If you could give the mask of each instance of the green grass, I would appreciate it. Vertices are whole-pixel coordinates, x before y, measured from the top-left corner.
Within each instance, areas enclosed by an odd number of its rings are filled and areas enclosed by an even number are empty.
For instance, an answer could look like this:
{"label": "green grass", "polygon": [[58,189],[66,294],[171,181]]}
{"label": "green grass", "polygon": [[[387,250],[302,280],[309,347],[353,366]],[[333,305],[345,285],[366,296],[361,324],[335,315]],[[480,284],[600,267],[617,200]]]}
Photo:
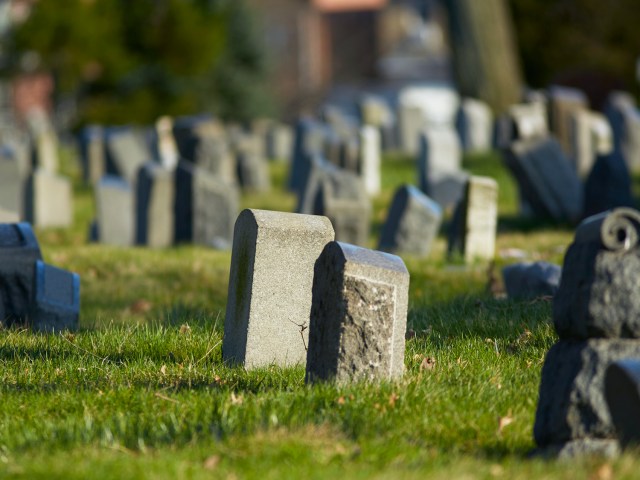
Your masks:
{"label": "green grass", "polygon": [[[230,253],[189,246],[163,250],[86,245],[86,234],[93,207],[90,189],[76,184],[76,219],[73,228],[38,232],[45,260],[82,274],[81,332],[63,335],[41,335],[19,330],[0,330],[0,478],[334,478],[339,475],[349,478],[605,478],[610,468],[617,478],[634,478],[639,465],[631,454],[611,464],[597,459],[562,463],[528,459],[542,361],[556,338],[550,322],[550,302],[542,300],[523,302],[497,300],[486,293],[487,266],[451,267],[443,260],[445,237],[439,238],[429,259],[404,258],[411,273],[409,327],[416,335],[407,342],[405,378],[396,383],[305,386],[303,368],[282,369],[273,367],[251,372],[225,366],[220,359]],[[520,248],[530,257],[560,262],[572,235],[567,227],[517,228],[515,188],[496,155],[466,158],[465,166],[478,174],[495,176],[501,185],[499,250]],[[384,193],[374,201],[373,234],[382,222],[394,189],[403,182],[414,183],[414,166],[409,160],[397,159],[384,162]],[[284,165],[273,165],[274,192],[243,197],[243,207],[292,210],[295,198],[281,189],[287,172]],[[69,155],[64,169],[78,177]],[[498,266],[512,260],[497,259]]]}

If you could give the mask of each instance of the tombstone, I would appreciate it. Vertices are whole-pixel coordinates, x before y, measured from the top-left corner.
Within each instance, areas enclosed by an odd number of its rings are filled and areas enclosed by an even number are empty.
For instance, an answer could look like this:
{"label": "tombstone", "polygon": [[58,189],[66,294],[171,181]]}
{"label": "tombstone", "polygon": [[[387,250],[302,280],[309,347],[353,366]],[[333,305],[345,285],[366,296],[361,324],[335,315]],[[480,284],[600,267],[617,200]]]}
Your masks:
{"label": "tombstone", "polygon": [[439,128],[427,128],[420,134],[420,152],[418,158],[418,184],[421,190],[445,209],[457,203],[461,197],[468,177],[467,173],[461,170],[461,161],[462,155],[459,138],[453,129],[441,127]]}
{"label": "tombstone", "polygon": [[577,228],[574,241],[566,252],[559,290],[554,298],[553,311],[554,324],[559,340],[548,353],[543,366],[538,406],[534,428],[534,437],[539,447],[562,455],[586,452],[596,452],[609,455],[619,451],[615,428],[605,398],[605,372],[612,363],[630,357],[640,357],[640,300],[636,293],[635,283],[640,271],[640,212],[631,209],[622,208],[586,218]]}
{"label": "tombstone", "polygon": [[636,357],[622,360],[611,363],[605,372],[605,397],[618,439],[623,447],[637,445],[640,441],[640,359]]}
{"label": "tombstone", "polygon": [[571,150],[574,156],[570,158],[572,162],[575,170],[580,178],[585,178],[591,170],[597,156],[610,153],[613,149],[613,141],[611,128],[606,118],[600,114],[586,110],[578,110],[571,115],[571,127],[570,134]]}
{"label": "tombstone", "polygon": [[8,214],[12,214],[20,218],[24,216],[24,208],[25,182],[21,170],[20,164],[15,151],[5,144],[0,147],[0,207]]}
{"label": "tombstone", "polygon": [[426,124],[423,111],[419,106],[413,105],[404,105],[400,104],[398,112],[398,116],[399,138],[400,146],[403,152],[410,155],[414,155],[418,153],[419,149],[419,137]]}
{"label": "tombstone", "polygon": [[0,272],[0,323],[9,326],[15,324],[22,324],[27,321],[32,303],[35,297],[34,289],[35,285],[34,275],[36,262],[42,258],[38,242],[29,223],[17,223],[15,224],[0,224]]}
{"label": "tombstone", "polygon": [[576,222],[581,218],[583,205],[583,195],[582,186],[580,181],[557,141],[551,137],[544,139],[525,140],[514,142],[505,154],[505,161],[517,181],[521,196],[531,208],[535,216],[560,222],[565,221]]}
{"label": "tombstone", "polygon": [[621,147],[621,151],[630,169],[634,172],[640,171],[640,110],[635,108],[624,111],[623,122],[623,134]]}
{"label": "tombstone", "polygon": [[326,244],[334,239],[334,233],[331,224],[326,217],[259,210],[244,210],[238,217],[235,224],[227,306],[222,350],[224,362],[242,365],[248,369],[272,365],[289,366],[305,362],[309,331],[308,327],[312,299],[313,267]]}
{"label": "tombstone", "polygon": [[136,185],[136,235],[135,244],[159,248],[172,246],[174,239],[174,223],[175,184],[172,172],[155,163],[149,162],[140,169]]}
{"label": "tombstone", "polygon": [[237,142],[236,149],[237,177],[241,186],[245,189],[257,192],[266,192],[270,190],[271,184],[267,160],[260,152],[260,147],[258,139],[253,135],[245,135]]}
{"label": "tombstone", "polygon": [[39,168],[55,174],[58,170],[59,164],[57,146],[57,139],[53,130],[49,129],[36,134],[33,139],[32,160],[32,164],[34,168]]}
{"label": "tombstone", "polygon": [[376,196],[380,194],[381,188],[381,140],[379,131],[374,127],[366,125],[360,129],[360,162],[360,174],[367,192],[371,196]]}
{"label": "tombstone", "polygon": [[98,241],[103,244],[121,246],[129,246],[134,244],[135,238],[135,199],[133,190],[128,182],[117,176],[108,175],[101,178],[95,188],[96,202],[96,228]]}
{"label": "tombstone", "polygon": [[607,99],[604,110],[605,115],[609,121],[613,133],[614,149],[620,150],[624,141],[625,131],[625,114],[629,111],[633,111],[636,107],[635,99],[630,93],[619,91],[615,91],[610,93]]}
{"label": "tombstone", "polygon": [[635,203],[632,193],[632,181],[625,161],[618,150],[605,155],[599,155],[585,183],[584,190],[584,208],[583,217],[587,217],[618,207],[633,207]]}
{"label": "tombstone", "polygon": [[546,296],[554,296],[558,290],[562,271],[561,266],[545,262],[539,261],[537,262],[531,262],[519,263],[506,266],[502,269],[503,278],[507,294],[510,299],[533,299]]}
{"label": "tombstone", "polygon": [[377,128],[381,128],[386,125],[392,122],[393,115],[389,106],[383,98],[372,95],[365,95],[359,101],[358,106],[361,120],[364,125],[372,126]]}
{"label": "tombstone", "polygon": [[361,152],[361,142],[359,134],[357,137],[345,137],[341,139],[339,146],[339,161],[338,166],[343,169],[361,175],[363,167],[361,163],[362,159]]}
{"label": "tombstone", "polygon": [[157,143],[158,156],[161,164],[168,170],[174,170],[177,165],[180,156],[176,142],[173,133],[173,121],[171,117],[167,116],[162,116],[156,122],[155,127]]}
{"label": "tombstone", "polygon": [[440,228],[443,213],[440,206],[414,186],[404,185],[396,190],[385,222],[383,226],[378,249],[384,251],[392,253],[405,253],[423,257],[427,256],[431,249],[432,244]]}
{"label": "tombstone", "polygon": [[471,176],[466,184],[465,191],[458,210],[452,223],[452,231],[449,241],[449,254],[456,253],[461,254],[466,262],[471,262],[475,260],[490,260],[494,258],[498,211],[497,205],[498,197],[498,184],[494,179],[487,177]]}
{"label": "tombstone", "polygon": [[547,118],[546,104],[539,102],[514,105],[509,108],[509,114],[513,122],[515,130],[515,139],[521,140],[526,139],[543,138],[549,135],[549,128]]}
{"label": "tombstone", "polygon": [[107,164],[107,174],[119,176],[132,184],[135,182],[140,167],[153,159],[150,150],[141,138],[132,128],[126,127],[112,127],[105,131],[105,148]]}
{"label": "tombstone", "polygon": [[77,330],[78,326],[80,303],[80,278],[78,274],[70,272],[48,265],[38,259],[35,264],[35,298],[30,310],[30,324],[33,330],[53,333],[65,330]]}
{"label": "tombstone", "polygon": [[104,133],[102,127],[95,125],[84,127],[80,134],[80,154],[84,181],[94,186],[106,172],[106,164],[104,140]]}
{"label": "tombstone", "polygon": [[308,118],[301,118],[296,125],[293,149],[291,169],[289,181],[289,189],[298,194],[305,188],[311,168],[311,158],[315,155],[323,153],[325,146],[327,130],[316,122]]}
{"label": "tombstone", "polygon": [[306,374],[306,382],[333,381],[340,383],[399,379],[403,374],[408,298],[409,274],[402,260],[397,256],[338,242],[330,242],[323,250],[314,267],[313,294],[310,319]]}
{"label": "tombstone", "polygon": [[570,157],[574,156],[571,146],[571,118],[577,111],[584,110],[588,110],[589,106],[587,97],[582,91],[572,88],[557,86],[551,86],[548,90],[548,106],[551,132],[556,136],[565,154]]}
{"label": "tombstone", "polygon": [[485,152],[490,150],[491,146],[493,126],[493,116],[490,107],[485,103],[479,100],[470,98],[466,98],[462,100],[456,119],[456,126],[463,150],[467,152]]}
{"label": "tombstone", "polygon": [[294,135],[293,130],[289,125],[274,123],[267,132],[266,142],[267,156],[270,160],[276,160],[282,162],[286,162],[291,160],[290,158],[293,147]]}
{"label": "tombstone", "polygon": [[222,181],[213,175],[186,162],[180,162],[175,173],[176,190],[175,195],[174,233],[176,242],[189,242],[221,249],[225,249],[230,247],[232,240],[234,222],[239,208],[239,194],[237,188]]}
{"label": "tombstone", "polygon": [[68,227],[73,221],[72,187],[69,179],[38,167],[32,174],[28,180],[25,192],[25,220],[40,228],[57,227]]}

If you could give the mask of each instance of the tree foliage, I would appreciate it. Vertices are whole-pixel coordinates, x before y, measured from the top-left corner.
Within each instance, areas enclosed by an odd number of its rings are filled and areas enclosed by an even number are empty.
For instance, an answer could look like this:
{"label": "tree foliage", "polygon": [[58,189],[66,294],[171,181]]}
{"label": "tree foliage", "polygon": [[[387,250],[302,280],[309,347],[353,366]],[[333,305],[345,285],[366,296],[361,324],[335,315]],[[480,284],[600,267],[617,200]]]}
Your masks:
{"label": "tree foliage", "polygon": [[79,101],[79,122],[127,123],[132,122],[150,122],[162,114],[176,115],[192,113],[206,109],[236,120],[246,120],[248,116],[260,113],[257,109],[266,107],[256,99],[265,70],[259,43],[254,40],[249,14],[240,0],[57,0],[37,2],[29,18],[14,31],[10,52],[17,66],[26,52],[36,52],[40,59],[40,68],[53,72],[59,93],[76,95]]}

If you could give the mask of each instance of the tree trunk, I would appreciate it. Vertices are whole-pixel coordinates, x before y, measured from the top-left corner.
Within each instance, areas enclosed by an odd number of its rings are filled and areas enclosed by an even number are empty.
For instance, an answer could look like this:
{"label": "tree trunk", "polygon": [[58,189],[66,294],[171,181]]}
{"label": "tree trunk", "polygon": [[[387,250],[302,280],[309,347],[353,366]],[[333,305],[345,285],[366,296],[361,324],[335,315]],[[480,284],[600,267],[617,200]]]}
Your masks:
{"label": "tree trunk", "polygon": [[445,0],[448,10],[451,43],[454,51],[454,65],[458,87],[463,95],[478,98],[488,103],[497,114],[501,113],[510,105],[520,100],[522,84],[519,60],[516,51],[516,46],[511,17],[505,0]]}

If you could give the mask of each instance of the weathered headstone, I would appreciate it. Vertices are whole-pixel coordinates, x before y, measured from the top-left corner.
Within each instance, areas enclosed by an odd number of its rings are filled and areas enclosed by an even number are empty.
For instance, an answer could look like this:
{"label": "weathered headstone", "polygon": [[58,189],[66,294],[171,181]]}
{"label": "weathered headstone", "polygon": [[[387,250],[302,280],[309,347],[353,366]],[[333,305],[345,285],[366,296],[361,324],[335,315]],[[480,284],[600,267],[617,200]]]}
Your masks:
{"label": "weathered headstone", "polygon": [[567,158],[563,153],[557,141],[550,137],[541,139],[526,140],[514,142],[505,154],[505,161],[517,180],[522,197],[531,208],[536,216],[547,218],[557,221],[565,221],[576,222],[581,218],[583,205],[583,193],[581,183]]}
{"label": "weathered headstone", "polygon": [[554,298],[553,315],[554,325],[560,339],[547,354],[543,369],[534,432],[535,441],[542,450],[563,456],[587,452],[613,455],[619,451],[614,425],[605,398],[605,373],[611,363],[630,357],[640,357],[640,304],[634,288],[640,269],[640,212],[622,208],[591,217],[583,221],[576,230],[575,238],[565,257],[560,287]]}
{"label": "weathered headstone", "polygon": [[584,218],[618,207],[633,207],[635,203],[632,193],[632,183],[627,164],[618,150],[606,155],[599,155],[585,183],[584,192]]}
{"label": "weathered headstone", "polygon": [[613,149],[613,141],[611,129],[606,117],[600,114],[582,109],[573,113],[570,119],[570,138],[571,150],[574,154],[570,158],[577,173],[580,178],[585,178],[591,170],[597,156],[610,153]]}
{"label": "weathered headstone", "polygon": [[414,186],[404,185],[399,188],[394,195],[386,220],[383,226],[378,249],[393,253],[407,253],[420,256],[427,256],[440,227],[442,219],[442,210],[440,206]]}
{"label": "weathered headstone", "polygon": [[96,220],[97,238],[99,242],[110,245],[125,246],[133,245],[135,240],[135,195],[129,183],[119,177],[108,175],[101,178],[95,188],[96,202]]}
{"label": "weathered headstone", "polygon": [[245,134],[236,142],[236,151],[237,177],[241,186],[245,189],[258,192],[265,192],[269,190],[271,185],[267,160],[260,151],[260,143],[258,138],[254,135],[249,135]]}
{"label": "weathered headstone", "polygon": [[29,322],[34,331],[57,332],[64,330],[76,330],[78,326],[80,303],[80,278],[78,274],[66,271],[46,264],[38,259],[35,264],[35,298],[31,307]]}
{"label": "weathered headstone", "polygon": [[153,160],[151,152],[147,146],[132,128],[122,127],[113,127],[105,131],[105,147],[107,163],[107,173],[120,176],[124,179],[132,184],[135,182],[140,167],[149,161]]}
{"label": "weathered headstone", "polygon": [[275,160],[289,163],[293,147],[294,136],[293,129],[289,125],[274,123],[267,132],[266,140],[267,156],[270,160]]}
{"label": "weathered headstone", "polygon": [[72,187],[69,179],[38,167],[28,179],[25,194],[25,219],[34,225],[41,228],[54,227],[67,227],[73,222]]}
{"label": "weathered headstone", "polygon": [[456,125],[463,150],[470,152],[482,152],[490,150],[491,146],[493,127],[493,116],[489,105],[477,99],[466,98],[462,100],[456,119]]}
{"label": "weathered headstone", "polygon": [[452,224],[452,229],[449,241],[449,254],[458,253],[462,255],[467,263],[476,260],[490,260],[494,258],[498,211],[497,207],[498,195],[498,184],[494,179],[487,177],[471,176],[466,185],[464,194]]}
{"label": "weathered headstone", "polygon": [[34,275],[36,262],[42,258],[38,242],[29,223],[18,223],[16,224],[0,224],[0,285],[0,324],[9,325],[25,323],[28,318],[32,303],[35,297],[34,289],[35,285]]}
{"label": "weathered headstone", "polygon": [[367,193],[372,196],[379,195],[381,188],[381,144],[380,133],[375,127],[369,126],[363,126],[360,131],[360,174],[365,186]]}
{"label": "weathered headstone", "polygon": [[273,364],[287,366],[305,362],[309,331],[308,329],[312,298],[313,266],[327,243],[333,240],[334,232],[328,219],[324,217],[258,210],[244,210],[237,219],[235,226],[223,344],[223,359],[232,364],[240,364],[247,368],[265,367]]}
{"label": "weathered headstone", "polygon": [[315,264],[306,375],[307,382],[334,381],[342,383],[365,380],[390,380],[399,378],[403,375],[408,298],[409,274],[402,260],[397,256],[338,242],[330,242],[325,248]]}
{"label": "weathered headstone", "polygon": [[149,162],[140,169],[136,186],[136,244],[154,247],[167,247],[172,245],[174,241],[174,218],[175,184],[172,172],[155,163]]}
{"label": "weathered headstone", "polygon": [[551,86],[548,90],[548,102],[550,125],[550,129],[554,133],[567,156],[573,157],[574,153],[571,147],[571,118],[577,111],[589,109],[587,96],[579,89],[557,86]]}
{"label": "weathered headstone", "polygon": [[611,363],[605,373],[605,397],[618,438],[622,446],[636,445],[637,446],[640,442],[640,358],[636,357]]}
{"label": "weathered headstone", "polygon": [[95,125],[84,127],[80,134],[80,147],[81,161],[83,169],[83,177],[85,182],[95,185],[106,172],[106,164],[104,140],[104,133],[102,127]]}
{"label": "weathered headstone", "polygon": [[514,299],[529,299],[546,296],[554,296],[558,290],[562,271],[561,266],[545,262],[539,261],[528,263],[519,263],[506,266],[502,269],[503,278],[506,291],[509,298]]}

